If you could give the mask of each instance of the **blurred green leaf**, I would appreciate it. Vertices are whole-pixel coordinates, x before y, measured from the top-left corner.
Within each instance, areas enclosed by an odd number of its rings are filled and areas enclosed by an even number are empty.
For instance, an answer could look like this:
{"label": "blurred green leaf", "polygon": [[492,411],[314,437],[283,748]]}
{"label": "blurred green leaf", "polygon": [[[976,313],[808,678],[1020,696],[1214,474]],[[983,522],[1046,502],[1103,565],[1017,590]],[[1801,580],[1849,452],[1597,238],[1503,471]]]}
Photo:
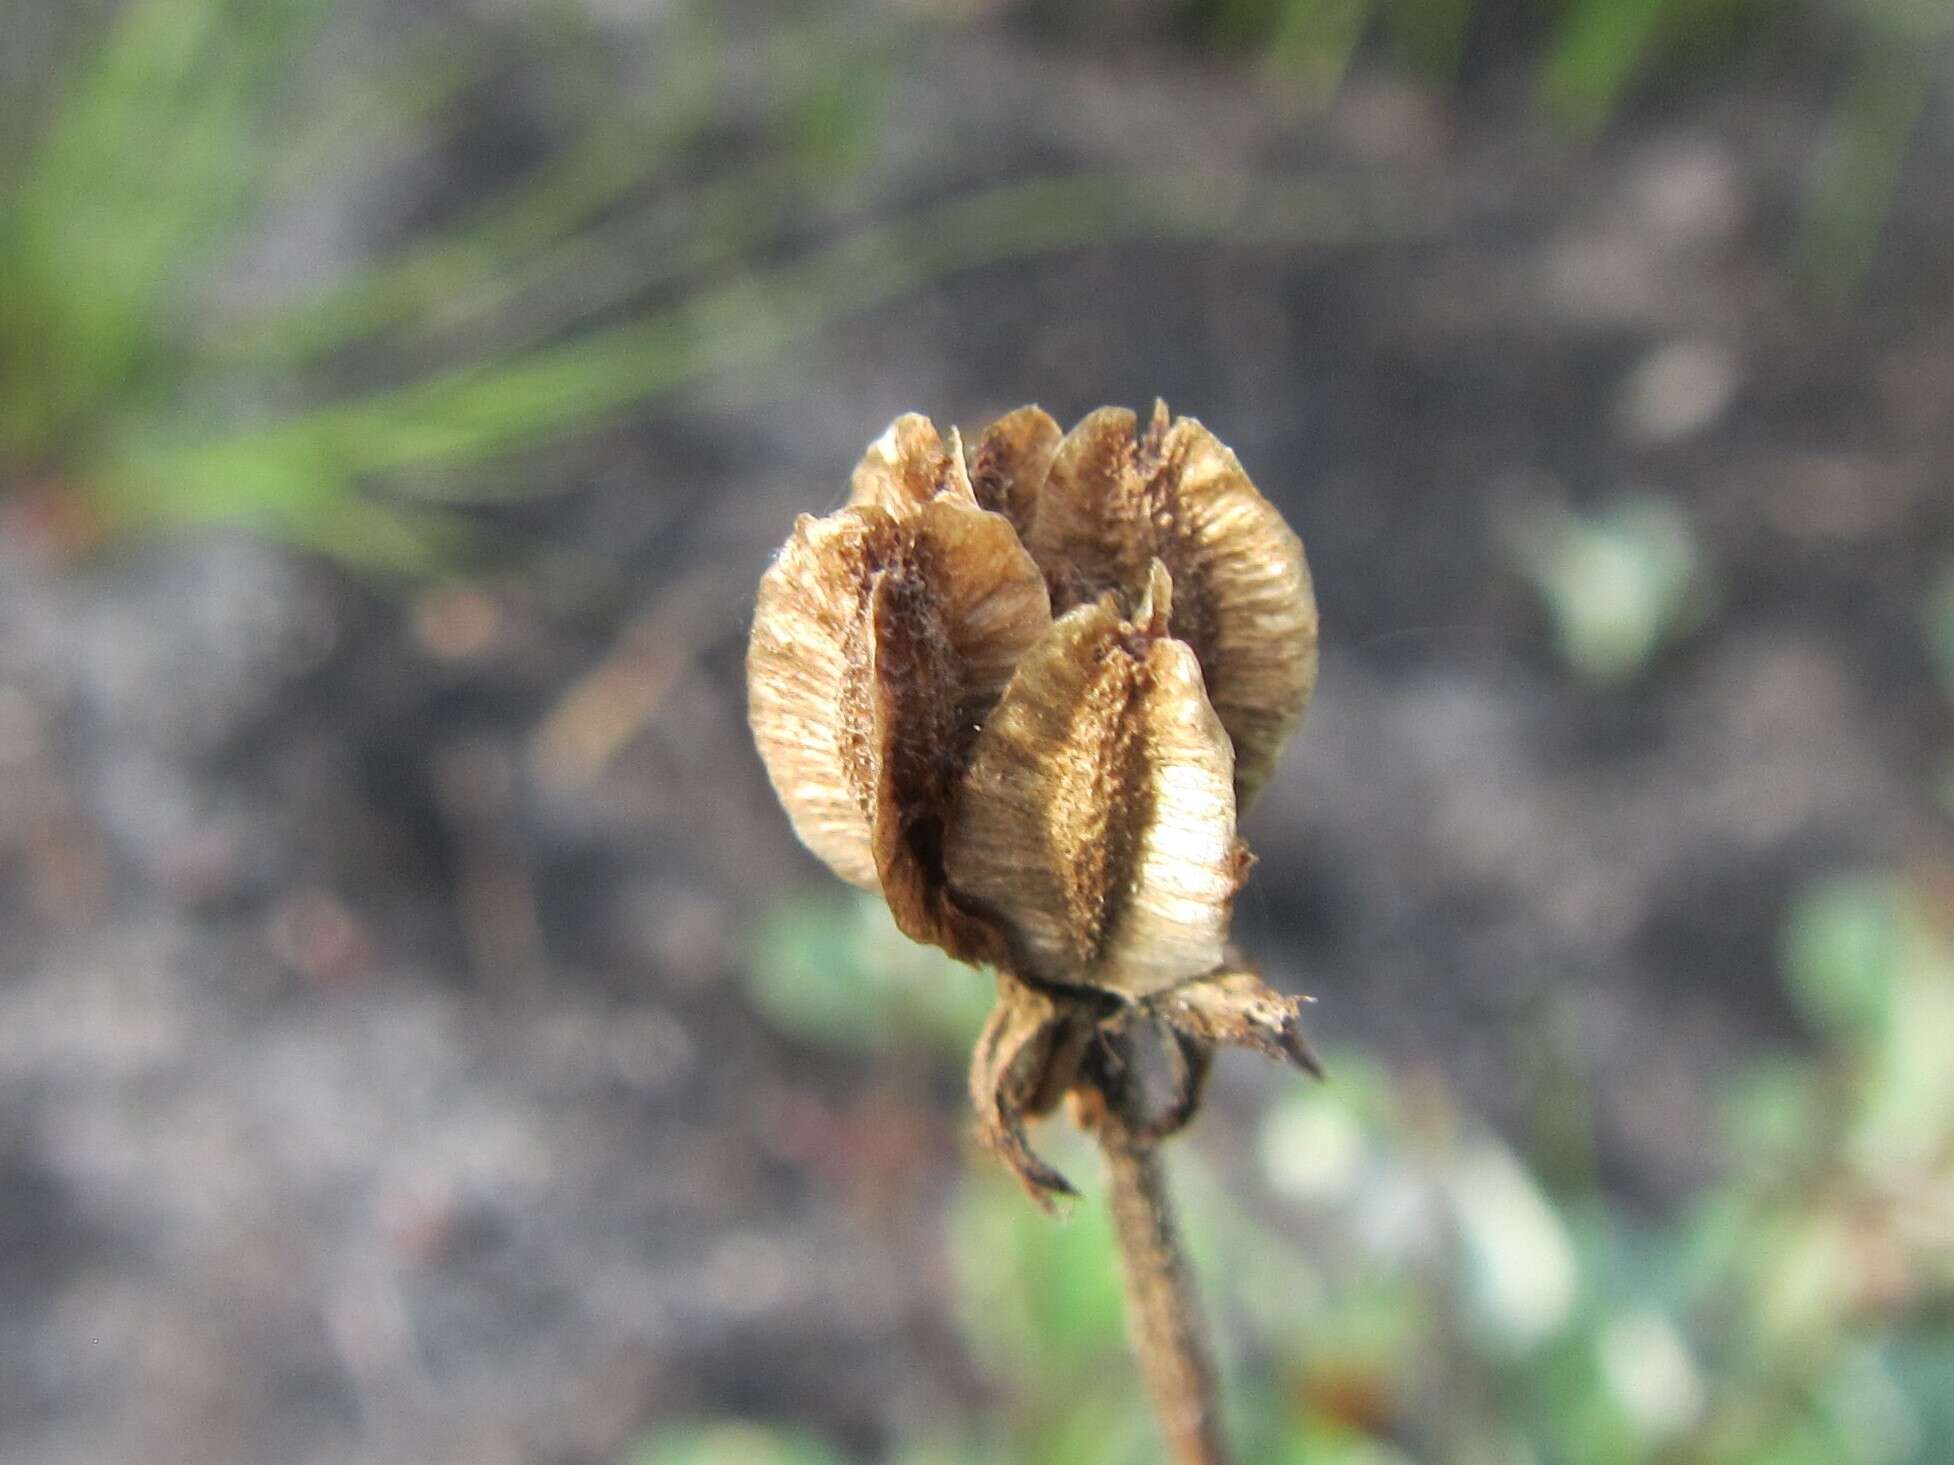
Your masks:
{"label": "blurred green leaf", "polygon": [[1561,654],[1578,673],[1596,682],[1620,682],[1641,671],[1663,646],[1694,628],[1706,614],[1710,596],[1707,567],[1693,525],[1677,506],[1660,498],[1629,499],[1590,519],[1563,512],[1517,526],[1513,537],[1522,565],[1546,605]]}
{"label": "blurred green leaf", "polygon": [[1411,1457],[1396,1446],[1347,1427],[1319,1421],[1307,1421],[1294,1428],[1284,1441],[1279,1454],[1274,1457],[1276,1465],[1416,1465]]}
{"label": "blurred green leaf", "polygon": [[767,914],[756,929],[746,970],[746,992],[758,1011],[784,1032],[831,1047],[851,1051],[869,1051],[924,1044],[960,1059],[967,1056],[994,998],[990,978],[909,940],[896,928],[884,902],[874,896],[823,892],[786,902]]}
{"label": "blurred green leaf", "polygon": [[1900,1465],[1920,1458],[1922,1427],[1912,1403],[1877,1350],[1856,1341],[1844,1348],[1816,1392],[1817,1413],[1832,1429],[1842,1457],[1853,1465]]}
{"label": "blurred green leaf", "polygon": [[[1122,1296],[1113,1233],[1105,1205],[1090,1192],[1062,1220],[1055,1220],[1033,1206],[1018,1187],[988,1168],[972,1175],[961,1188],[952,1217],[951,1248],[959,1285],[960,1312],[973,1348],[992,1370],[1032,1400],[1060,1400],[1089,1387],[1124,1350]],[[1085,1184],[1095,1171],[1094,1157],[1076,1138],[1055,1134],[1039,1136],[1063,1171]]]}
{"label": "blurred green leaf", "polygon": [[[907,1444],[892,1456],[892,1465],[1014,1465],[1014,1456],[1002,1446],[976,1440],[956,1441],[956,1440]],[[946,1429],[950,1428],[950,1421],[940,1421],[936,1427]]]}
{"label": "blurred green leaf", "polygon": [[1458,69],[1474,7],[1473,0],[1381,0],[1383,15],[1397,52],[1412,66],[1427,77],[1444,78],[1454,75]]}
{"label": "blurred green leaf", "polygon": [[1804,1016],[1819,1030],[1847,1039],[1865,1039],[1887,1019],[1903,943],[1900,898],[1894,883],[1882,876],[1850,875],[1830,878],[1801,891],[1791,906],[1781,940],[1781,956],[1788,992]]}
{"label": "blurred green leaf", "polygon": [[1267,60],[1297,82],[1306,101],[1313,105],[1326,104],[1341,83],[1374,15],[1374,0],[1287,0],[1279,6],[1266,42]]}
{"label": "blurred green leaf", "polygon": [[54,102],[11,194],[0,208],[0,448],[30,459],[46,455],[86,426],[93,414],[163,363],[179,341],[184,289],[246,210],[265,166],[267,105],[301,39],[317,22],[317,8],[287,0],[247,7],[220,0],[137,0],[121,10],[96,46],[54,88]]}
{"label": "blurred green leaf", "polygon": [[1636,68],[1645,61],[1669,0],[1573,0],[1561,20],[1551,51],[1542,65],[1538,86],[1542,101],[1563,124],[1579,134],[1591,134],[1611,118]]}
{"label": "blurred green leaf", "polygon": [[1854,1240],[1847,1220],[1824,1212],[1802,1213],[1764,1214],[1750,1239],[1750,1256],[1756,1280],[1755,1336],[1767,1362],[1776,1367],[1823,1352],[1836,1345],[1854,1275]]}
{"label": "blurred green leaf", "polygon": [[1634,1432],[1636,1441],[1622,1453],[1640,1453],[1636,1446],[1662,1446],[1693,1428],[1707,1405],[1707,1389],[1697,1361],[1679,1328],[1670,1318],[1650,1308],[1631,1305],[1610,1319],[1601,1331],[1598,1342],[1602,1372],[1612,1399]]}
{"label": "blurred green leaf", "polygon": [[627,1458],[629,1465],[846,1465],[846,1458],[806,1432],[740,1421],[675,1426],[658,1430],[637,1445]]}
{"label": "blurred green leaf", "polygon": [[1351,1199],[1371,1162],[1372,1137],[1359,1113],[1353,1108],[1339,1068],[1339,1086],[1322,1092],[1298,1091],[1284,1094],[1262,1119],[1258,1150],[1263,1173],[1273,1189],[1295,1200],[1314,1205],[1337,1204]]}
{"label": "blurred green leaf", "polygon": [[1493,1347],[1523,1351],[1539,1344],[1565,1324],[1575,1305],[1581,1278],[1572,1240],[1553,1204],[1509,1150],[1488,1138],[1463,1147],[1445,1179],[1456,1217],[1465,1265],[1462,1276],[1469,1319]]}
{"label": "blurred green leaf", "polygon": [[1947,1036],[1954,1031],[1954,949],[1922,913],[1902,903],[1889,1011],[1865,1083],[1850,1153],[1874,1175],[1906,1181],[1954,1148],[1954,1061],[1950,1061]]}
{"label": "blurred green leaf", "polygon": [[1774,1055],[1750,1063],[1727,1084],[1720,1096],[1719,1116],[1723,1149],[1738,1175],[1751,1183],[1774,1185],[1790,1179],[1815,1149],[1837,1132],[1836,1096],[1809,1059],[1786,1055]]}

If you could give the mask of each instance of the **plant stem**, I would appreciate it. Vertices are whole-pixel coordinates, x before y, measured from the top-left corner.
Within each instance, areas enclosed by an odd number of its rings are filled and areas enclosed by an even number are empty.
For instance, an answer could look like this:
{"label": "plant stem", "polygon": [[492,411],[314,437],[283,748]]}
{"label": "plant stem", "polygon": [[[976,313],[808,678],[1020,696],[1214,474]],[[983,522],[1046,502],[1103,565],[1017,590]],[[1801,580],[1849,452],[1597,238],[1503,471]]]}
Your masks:
{"label": "plant stem", "polygon": [[1108,1096],[1096,1127],[1109,1176],[1111,1208],[1122,1258],[1131,1339],[1174,1465],[1225,1465],[1227,1454],[1221,1432],[1215,1374],[1203,1332],[1192,1275],[1182,1247],[1153,1142],[1136,1131],[1114,1096]]}

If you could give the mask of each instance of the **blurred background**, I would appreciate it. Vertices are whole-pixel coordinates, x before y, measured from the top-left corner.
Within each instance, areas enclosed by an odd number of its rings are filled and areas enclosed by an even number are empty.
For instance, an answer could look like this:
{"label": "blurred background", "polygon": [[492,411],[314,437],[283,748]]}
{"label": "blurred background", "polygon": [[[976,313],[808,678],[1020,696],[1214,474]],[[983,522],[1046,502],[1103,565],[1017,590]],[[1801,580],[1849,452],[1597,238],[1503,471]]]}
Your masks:
{"label": "blurred background", "polygon": [[[1261,857],[1237,930],[1278,986],[1312,993],[1326,1086],[1232,1058],[1176,1163],[1244,1460],[1349,1465],[1928,1465],[1954,1458],[1954,17],[1943,0],[421,0],[409,3],[8,0],[0,97],[0,1462],[1121,1465],[1155,1459],[1094,1195],[1052,1225],[969,1145],[961,1075],[989,982],[913,948],[795,846],[745,735],[741,662],[752,587],[797,513],[834,507],[861,448],[904,409],[973,427],[1026,400],[1060,416],[1162,396],[1232,444],[1309,544],[1326,631],[1310,721],[1244,829]],[[1050,1125],[1038,1143],[1082,1181],[1093,1161]]]}

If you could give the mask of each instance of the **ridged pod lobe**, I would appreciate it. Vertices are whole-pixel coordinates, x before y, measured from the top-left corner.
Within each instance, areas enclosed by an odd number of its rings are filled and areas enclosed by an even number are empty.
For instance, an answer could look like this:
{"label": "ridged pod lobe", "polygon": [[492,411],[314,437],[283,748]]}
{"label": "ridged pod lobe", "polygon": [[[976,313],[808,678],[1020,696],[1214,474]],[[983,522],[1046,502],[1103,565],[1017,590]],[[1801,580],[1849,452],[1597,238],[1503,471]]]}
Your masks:
{"label": "ridged pod lobe", "polygon": [[850,479],[850,506],[876,506],[900,517],[915,511],[944,493],[975,506],[976,502],[959,435],[953,427],[947,442],[927,416],[910,412],[896,418],[884,432],[868,446]]}
{"label": "ridged pod lobe", "polygon": [[1007,933],[1016,970],[1032,980],[1141,997],[1212,970],[1222,962],[1232,906],[1247,860],[1236,836],[1231,744],[1204,692],[1202,674],[1192,649],[1167,634],[1171,585],[1165,568],[1155,564],[1133,621],[1125,620],[1112,597],[1070,610],[1026,656],[975,742],[959,817],[945,852],[946,869],[956,898]]}
{"label": "ridged pod lobe", "polygon": [[1026,651],[1047,629],[1050,618],[1044,582],[1007,521],[957,496],[928,499],[901,516],[873,503],[798,522],[792,538],[762,580],[747,662],[750,721],[769,776],[801,840],[844,879],[884,894],[904,932],[971,960],[988,956],[981,939],[944,901],[941,849],[973,738]]}
{"label": "ridged pod lobe", "polygon": [[875,505],[902,516],[945,494],[1003,515],[1022,536],[1030,528],[1039,492],[1064,433],[1055,420],[1035,405],[1018,408],[991,423],[980,436],[974,449],[966,449],[956,428],[945,437],[925,415],[911,413],[899,417],[867,449],[850,479],[850,505]]}
{"label": "ridged pod lobe", "polygon": [[1028,533],[1034,519],[1038,498],[1064,433],[1055,420],[1037,406],[1024,406],[996,420],[985,429],[968,459],[969,475],[978,504],[1006,516],[1022,536]]}
{"label": "ridged pod lobe", "polygon": [[1232,452],[1194,418],[1170,419],[1162,402],[1143,433],[1130,410],[1106,407],[1088,415],[1064,439],[1052,458],[1026,542],[1048,579],[1056,612],[1092,602],[1110,590],[1132,607],[1144,592],[1151,563],[1161,560],[1174,580],[1173,635],[1190,645],[1205,677],[1207,695],[1234,747],[1236,800],[1244,808],[1269,776],[1283,742],[1301,719],[1316,677],[1318,616],[1302,543],[1254,486]]}

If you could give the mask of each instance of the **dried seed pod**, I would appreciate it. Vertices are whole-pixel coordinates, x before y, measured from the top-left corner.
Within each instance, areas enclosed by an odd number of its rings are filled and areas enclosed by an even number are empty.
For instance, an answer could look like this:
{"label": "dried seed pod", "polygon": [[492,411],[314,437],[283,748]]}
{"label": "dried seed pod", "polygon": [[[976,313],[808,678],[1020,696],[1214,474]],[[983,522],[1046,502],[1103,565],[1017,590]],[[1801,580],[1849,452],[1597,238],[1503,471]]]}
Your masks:
{"label": "dried seed pod", "polygon": [[969,460],[969,476],[979,505],[1005,515],[1024,536],[1034,520],[1037,499],[1064,433],[1055,420],[1037,406],[1023,406],[996,420],[984,430]]}
{"label": "dried seed pod", "polygon": [[1167,636],[1173,586],[1165,568],[1155,563],[1134,621],[1123,621],[1113,597],[1072,610],[1027,654],[973,748],[958,818],[949,831],[944,863],[957,898],[1005,931],[1017,971],[1035,981],[1143,996],[1215,968],[1222,960],[1232,903],[1248,861],[1236,837],[1231,745],[1204,692],[1201,671],[1189,646]]}
{"label": "dried seed pod", "polygon": [[1234,745],[1237,802],[1244,808],[1268,777],[1283,742],[1301,718],[1316,676],[1318,615],[1302,543],[1252,483],[1232,452],[1194,418],[1170,420],[1163,401],[1143,434],[1130,410],[1105,407],[1087,416],[1065,437],[1050,465],[1026,542],[1051,583],[1054,609],[1061,612],[1115,590],[1132,606],[1144,590],[1149,567],[1156,558],[1165,563],[1175,585],[1174,635],[1192,647],[1206,680],[1208,697]]}
{"label": "dried seed pod", "polygon": [[983,932],[945,902],[940,850],[972,739],[1024,652],[1050,625],[1046,586],[1006,520],[947,495],[899,517],[876,505],[848,508],[820,520],[806,516],[762,581],[747,661],[750,721],[768,772],[801,840],[845,879],[884,894],[904,932],[970,960],[989,955]]}

